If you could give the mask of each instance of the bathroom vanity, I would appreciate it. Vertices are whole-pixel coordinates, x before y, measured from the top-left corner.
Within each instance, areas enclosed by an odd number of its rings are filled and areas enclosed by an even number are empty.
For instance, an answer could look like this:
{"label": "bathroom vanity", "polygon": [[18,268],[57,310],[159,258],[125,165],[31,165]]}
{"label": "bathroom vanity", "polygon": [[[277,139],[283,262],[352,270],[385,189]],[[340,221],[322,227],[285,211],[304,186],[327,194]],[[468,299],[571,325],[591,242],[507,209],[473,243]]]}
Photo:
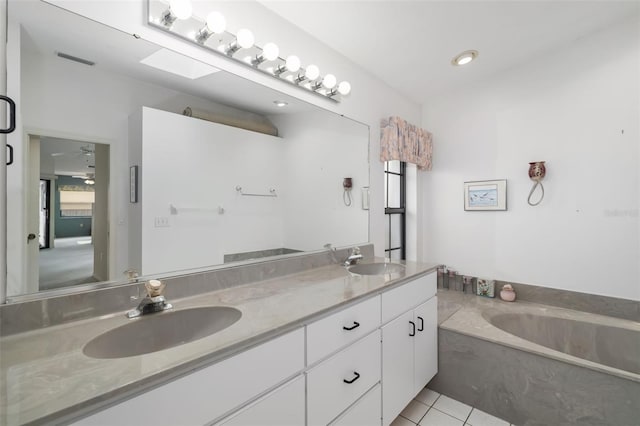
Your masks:
{"label": "bathroom vanity", "polygon": [[[156,315],[172,315],[171,311],[153,314],[130,320],[123,312],[3,337],[1,342],[2,386],[13,390],[2,397],[3,424],[69,424],[86,425],[113,424],[160,425],[191,424],[266,425],[389,424],[435,374],[437,367],[437,307],[435,265],[406,262],[403,268],[391,274],[375,275],[356,275],[339,265],[331,264],[279,277],[170,301],[176,311],[212,306],[226,306],[240,310],[243,317],[225,329],[206,337],[156,352],[120,358],[95,358],[82,351],[90,340],[131,321],[149,321]],[[175,278],[169,285],[179,285]]]}

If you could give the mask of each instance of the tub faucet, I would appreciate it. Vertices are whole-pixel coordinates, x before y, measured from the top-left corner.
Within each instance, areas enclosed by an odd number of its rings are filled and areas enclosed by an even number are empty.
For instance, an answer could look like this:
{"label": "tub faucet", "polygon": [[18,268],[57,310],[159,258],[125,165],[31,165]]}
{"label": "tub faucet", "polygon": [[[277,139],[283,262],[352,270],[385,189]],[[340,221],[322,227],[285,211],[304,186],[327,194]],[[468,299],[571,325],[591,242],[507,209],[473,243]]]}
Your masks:
{"label": "tub faucet", "polygon": [[356,263],[357,263],[357,260],[362,259],[364,255],[362,255],[359,247],[355,247],[351,250],[351,254],[348,257],[344,262],[343,264],[346,268],[347,267]]}
{"label": "tub faucet", "polygon": [[144,284],[148,294],[142,299],[137,308],[136,308],[126,313],[128,318],[133,318],[148,314],[167,310],[173,308],[172,304],[166,302],[166,300],[162,293],[166,285],[157,280],[151,280]]}

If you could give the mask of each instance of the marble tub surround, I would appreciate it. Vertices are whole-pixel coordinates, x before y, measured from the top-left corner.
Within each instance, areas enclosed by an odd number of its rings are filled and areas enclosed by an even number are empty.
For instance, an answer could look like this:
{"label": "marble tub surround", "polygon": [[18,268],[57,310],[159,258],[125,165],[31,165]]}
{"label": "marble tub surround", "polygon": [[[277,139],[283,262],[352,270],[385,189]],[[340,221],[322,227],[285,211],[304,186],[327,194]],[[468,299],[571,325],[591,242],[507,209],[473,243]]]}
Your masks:
{"label": "marble tub surround", "polygon": [[[41,292],[38,299],[0,305],[0,337],[109,314],[126,309],[133,309],[145,293],[143,282],[146,277],[141,277],[138,283],[124,284],[70,294],[48,296]],[[326,251],[302,254],[291,257],[254,262],[239,263],[232,266],[224,265],[211,270],[201,270],[188,273],[177,273],[173,276],[147,278],[158,278],[168,285],[164,293],[168,300],[191,296],[244,284],[278,277],[336,263],[336,259],[346,259],[352,248],[342,248],[333,253]],[[359,246],[366,260],[374,257],[373,244]]]}
{"label": "marble tub surround", "polygon": [[503,281],[496,281],[496,290],[500,289],[507,284],[511,285],[514,289],[517,295],[517,299],[547,305],[560,307],[574,310],[615,317],[640,322],[640,301],[590,294],[526,284]]}
{"label": "marble tub surround", "polygon": [[[635,425],[640,417],[640,374],[634,372],[633,353],[624,355],[631,364],[624,363],[617,368],[597,362],[611,355],[607,352],[623,351],[625,345],[637,344],[640,333],[640,323],[622,319],[522,301],[510,302],[467,295],[454,291],[438,290],[439,310],[446,310],[439,327],[439,371],[428,387],[518,425],[557,424],[598,425]],[[623,333],[633,333],[630,341],[615,347],[601,347],[601,353],[590,351],[597,358],[583,359],[519,337],[495,326],[510,315],[523,317],[521,325],[538,334],[550,326],[535,321],[535,316],[548,317],[552,327],[563,328],[559,323],[576,321],[596,327],[614,327]],[[581,335],[579,330],[577,335],[571,337],[572,342],[586,337],[585,344],[593,337]],[[518,326],[503,328],[517,333]]]}
{"label": "marble tub surround", "polygon": [[640,417],[640,387],[638,383],[611,375],[585,369],[581,367],[440,328],[438,336],[439,342],[439,372],[429,384],[431,389],[519,426],[565,425],[588,426],[636,426]]}
{"label": "marble tub surround", "polygon": [[[229,327],[213,335],[176,347],[140,356],[116,359],[93,359],[84,355],[82,349],[87,342],[104,332],[124,324],[129,320],[123,315],[127,307],[116,313],[67,323],[3,337],[0,341],[0,385],[3,391],[0,397],[0,423],[5,425],[63,423],[82,415],[99,409],[235,354],[241,351],[329,314],[337,309],[375,295],[435,269],[435,264],[406,263],[405,273],[385,276],[363,276],[350,274],[344,267],[332,264],[264,280],[183,298],[168,295],[176,310],[204,306],[227,306],[239,309],[243,315],[241,319]],[[171,283],[167,281],[167,290],[171,289]]]}
{"label": "marble tub surround", "polygon": [[[459,308],[438,326],[442,329],[449,330],[485,340],[502,345],[512,347],[572,364],[614,375],[640,383],[640,374],[623,370],[560,352],[517,336],[497,327],[490,322],[490,318],[502,315],[535,315],[558,319],[562,321],[576,321],[597,326],[612,327],[633,333],[640,338],[640,323],[622,319],[522,301],[512,302],[505,302],[498,299],[490,299],[462,294],[452,291],[438,290],[439,307],[448,303],[452,305],[459,304]],[[539,325],[532,321],[530,326],[535,329]]]}

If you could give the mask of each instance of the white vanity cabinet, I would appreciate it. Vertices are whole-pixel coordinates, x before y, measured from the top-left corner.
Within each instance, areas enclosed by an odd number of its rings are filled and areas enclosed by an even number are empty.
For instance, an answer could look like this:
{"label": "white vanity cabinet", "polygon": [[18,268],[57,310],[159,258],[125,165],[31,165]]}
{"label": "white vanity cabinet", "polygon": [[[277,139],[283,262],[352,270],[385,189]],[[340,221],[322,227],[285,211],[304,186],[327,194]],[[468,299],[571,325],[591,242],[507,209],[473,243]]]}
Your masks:
{"label": "white vanity cabinet", "polygon": [[[341,310],[329,316],[307,325],[307,367],[307,422],[309,426],[326,425],[344,412],[353,410],[349,417],[351,424],[373,425],[380,424],[380,399],[369,401],[366,413],[356,409],[357,405],[351,406],[358,401],[374,387],[379,386],[381,365],[380,352],[380,324],[381,296],[375,296]],[[377,419],[372,424],[371,417]],[[373,412],[370,404],[374,405]]]}
{"label": "white vanity cabinet", "polygon": [[432,273],[390,291],[382,294],[382,397],[383,425],[389,425],[418,392],[424,387],[437,371],[437,314],[436,275]]}
{"label": "white vanity cabinet", "polygon": [[351,407],[347,410],[338,418],[329,425],[331,426],[369,426],[380,425],[381,419],[381,385],[377,384],[374,388],[369,391]]}
{"label": "white vanity cabinet", "polygon": [[290,381],[249,405],[245,408],[217,423],[216,426],[248,426],[252,425],[269,426],[299,426],[305,424],[305,377],[301,375]]}
{"label": "white vanity cabinet", "polygon": [[[194,425],[200,426],[211,422],[301,372],[304,368],[304,330],[301,328],[250,349],[224,360],[137,396],[93,415],[80,420],[73,425],[92,425],[96,426],[115,425],[157,426]],[[287,406],[288,410],[304,410],[304,401],[300,400],[299,407]]]}
{"label": "white vanity cabinet", "polygon": [[431,273],[332,313],[305,326],[142,394],[79,421],[74,425],[201,425],[214,423],[218,426],[305,426],[385,426],[391,423],[402,410],[437,372],[437,306],[435,273]]}
{"label": "white vanity cabinet", "polygon": [[[323,426],[328,424],[354,403],[370,389],[380,382],[380,330],[376,331],[329,358],[307,372],[307,421],[309,426]],[[378,414],[378,425],[381,420]]]}

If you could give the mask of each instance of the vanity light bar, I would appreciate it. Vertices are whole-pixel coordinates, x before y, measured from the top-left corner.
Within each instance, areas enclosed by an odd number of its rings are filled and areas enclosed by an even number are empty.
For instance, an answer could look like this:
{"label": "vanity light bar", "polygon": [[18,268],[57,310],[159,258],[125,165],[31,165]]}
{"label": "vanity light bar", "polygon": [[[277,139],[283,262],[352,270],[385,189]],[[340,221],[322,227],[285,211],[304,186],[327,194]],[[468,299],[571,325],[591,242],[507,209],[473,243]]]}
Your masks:
{"label": "vanity light bar", "polygon": [[[206,19],[202,19],[192,14],[191,0],[148,0],[148,25],[171,34],[214,52],[225,56],[279,80],[284,81],[331,100],[338,102],[352,90],[349,82],[343,81],[339,83],[333,74],[321,75],[317,66],[311,64],[305,67],[301,66],[299,58],[293,54],[285,58],[279,57],[280,51],[275,43],[268,43],[263,47],[255,45],[253,34],[247,29],[242,29],[236,35],[226,30],[226,19],[218,12],[211,12]],[[235,57],[236,52],[244,50],[253,53],[249,56]],[[271,63],[272,67],[260,67],[260,65]]]}

